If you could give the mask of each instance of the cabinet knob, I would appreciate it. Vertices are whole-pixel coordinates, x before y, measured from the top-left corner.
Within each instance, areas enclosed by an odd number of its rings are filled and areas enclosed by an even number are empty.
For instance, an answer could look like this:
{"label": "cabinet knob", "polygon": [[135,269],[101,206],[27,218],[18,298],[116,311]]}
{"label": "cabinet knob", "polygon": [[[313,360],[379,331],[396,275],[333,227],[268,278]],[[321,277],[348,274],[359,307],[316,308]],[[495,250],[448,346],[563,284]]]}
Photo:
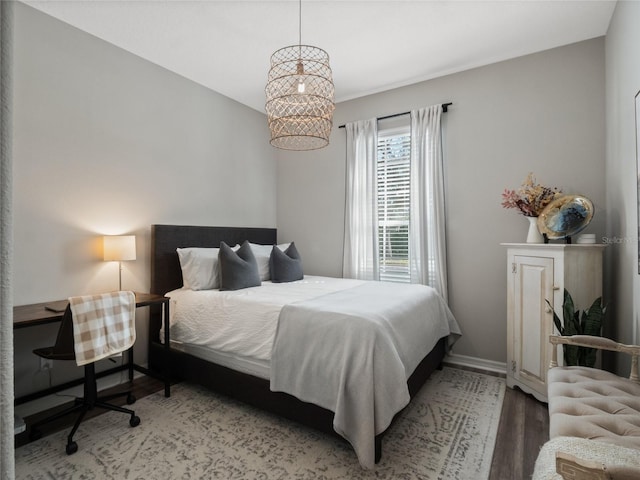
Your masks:
{"label": "cabinet knob", "polygon": [[556,286],[553,286],[553,290],[555,291],[560,290],[560,287]]}

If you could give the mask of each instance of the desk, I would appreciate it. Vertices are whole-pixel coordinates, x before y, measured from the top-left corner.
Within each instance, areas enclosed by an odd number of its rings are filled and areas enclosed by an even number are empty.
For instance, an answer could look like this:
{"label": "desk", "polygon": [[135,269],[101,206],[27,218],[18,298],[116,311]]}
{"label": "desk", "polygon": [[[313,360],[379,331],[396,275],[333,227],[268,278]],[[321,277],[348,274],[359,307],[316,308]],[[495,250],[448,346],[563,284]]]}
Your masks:
{"label": "desk", "polygon": [[[19,329],[60,322],[69,300],[54,301],[13,307],[13,329]],[[136,308],[157,305],[161,305],[163,309],[164,335],[164,345],[167,350],[164,362],[169,362],[168,350],[170,345],[169,318],[169,298],[160,295],[135,292]],[[132,381],[134,370],[163,380],[165,385],[165,396],[170,397],[170,380],[168,374],[168,363],[165,364],[165,371],[160,375],[134,363],[133,355],[133,347],[128,352],[128,363],[99,373],[95,376],[101,377],[127,369],[129,370],[129,380]],[[36,392],[15,399],[15,404],[18,405],[83,383],[84,379],[79,379]]]}

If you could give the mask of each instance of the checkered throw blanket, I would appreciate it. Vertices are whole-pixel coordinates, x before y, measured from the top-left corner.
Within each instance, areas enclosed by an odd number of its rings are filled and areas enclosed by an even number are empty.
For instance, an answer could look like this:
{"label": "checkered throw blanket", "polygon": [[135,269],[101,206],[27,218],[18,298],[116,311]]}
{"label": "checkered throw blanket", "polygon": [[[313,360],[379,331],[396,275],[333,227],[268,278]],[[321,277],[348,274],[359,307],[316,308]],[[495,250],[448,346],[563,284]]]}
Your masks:
{"label": "checkered throw blanket", "polygon": [[69,298],[73,321],[74,343],[77,365],[82,366],[127,350],[134,344],[136,335],[135,328],[135,315],[136,303],[134,293],[129,291],[120,291],[111,293],[73,297]]}

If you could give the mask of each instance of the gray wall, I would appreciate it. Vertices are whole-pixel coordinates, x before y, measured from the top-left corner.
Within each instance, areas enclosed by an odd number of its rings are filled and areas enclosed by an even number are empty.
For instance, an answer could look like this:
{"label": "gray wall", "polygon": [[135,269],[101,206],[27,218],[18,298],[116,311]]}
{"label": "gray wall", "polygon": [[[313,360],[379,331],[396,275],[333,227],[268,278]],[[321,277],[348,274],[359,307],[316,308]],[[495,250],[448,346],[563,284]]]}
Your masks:
{"label": "gray wall", "polygon": [[345,132],[337,127],[345,122],[390,114],[448,101],[454,102],[444,120],[444,141],[446,174],[449,292],[451,308],[462,328],[463,336],[454,349],[455,354],[502,363],[506,362],[506,253],[500,242],[525,242],[528,222],[524,217],[500,207],[501,193],[505,188],[517,188],[530,170],[541,183],[561,187],[565,193],[580,193],[592,199],[596,208],[594,220],[587,230],[601,238],[605,232],[605,165],[604,38],[598,38],[338,104],[336,109],[330,147],[305,154],[281,153],[278,159],[278,226],[281,237],[295,240],[303,256],[306,273],[341,276],[345,188]]}
{"label": "gray wall", "polygon": [[[137,236],[137,261],[124,263],[123,288],[145,292],[149,290],[149,250],[150,224],[157,223],[276,227],[276,170],[275,151],[268,143],[269,135],[264,115],[18,2],[16,6],[14,189],[15,241],[15,304],[20,305],[118,289],[117,264],[101,261],[101,235],[131,233]],[[16,334],[16,395],[47,385],[47,375],[36,373],[38,363],[30,349],[52,343],[56,327],[22,330]],[[136,357],[143,364],[146,360],[144,328],[146,321],[144,309],[139,309]],[[63,366],[53,368],[53,382],[61,381],[69,374]]]}
{"label": "gray wall", "polygon": [[[638,220],[637,195],[638,181],[636,161],[636,137],[634,113],[634,98],[640,88],[640,2],[618,1],[606,38],[606,142],[606,184],[608,213],[607,220],[607,230],[614,241],[607,250],[607,271],[606,275],[611,311],[609,318],[612,322],[607,328],[609,335],[625,343],[640,342],[637,332],[640,312],[640,280],[638,276]],[[628,375],[628,361],[624,362],[618,357],[618,369]]]}

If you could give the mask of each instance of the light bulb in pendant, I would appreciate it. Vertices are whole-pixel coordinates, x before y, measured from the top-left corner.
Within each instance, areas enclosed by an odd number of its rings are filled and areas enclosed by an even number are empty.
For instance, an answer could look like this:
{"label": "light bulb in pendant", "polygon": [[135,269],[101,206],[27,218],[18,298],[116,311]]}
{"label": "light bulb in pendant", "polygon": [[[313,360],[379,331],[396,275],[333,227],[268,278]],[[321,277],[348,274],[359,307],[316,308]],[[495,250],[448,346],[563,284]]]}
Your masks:
{"label": "light bulb in pendant", "polygon": [[298,81],[297,90],[298,94],[304,94],[306,88],[303,75],[304,75],[304,67],[302,61],[299,60],[297,63],[296,73],[299,77]]}

